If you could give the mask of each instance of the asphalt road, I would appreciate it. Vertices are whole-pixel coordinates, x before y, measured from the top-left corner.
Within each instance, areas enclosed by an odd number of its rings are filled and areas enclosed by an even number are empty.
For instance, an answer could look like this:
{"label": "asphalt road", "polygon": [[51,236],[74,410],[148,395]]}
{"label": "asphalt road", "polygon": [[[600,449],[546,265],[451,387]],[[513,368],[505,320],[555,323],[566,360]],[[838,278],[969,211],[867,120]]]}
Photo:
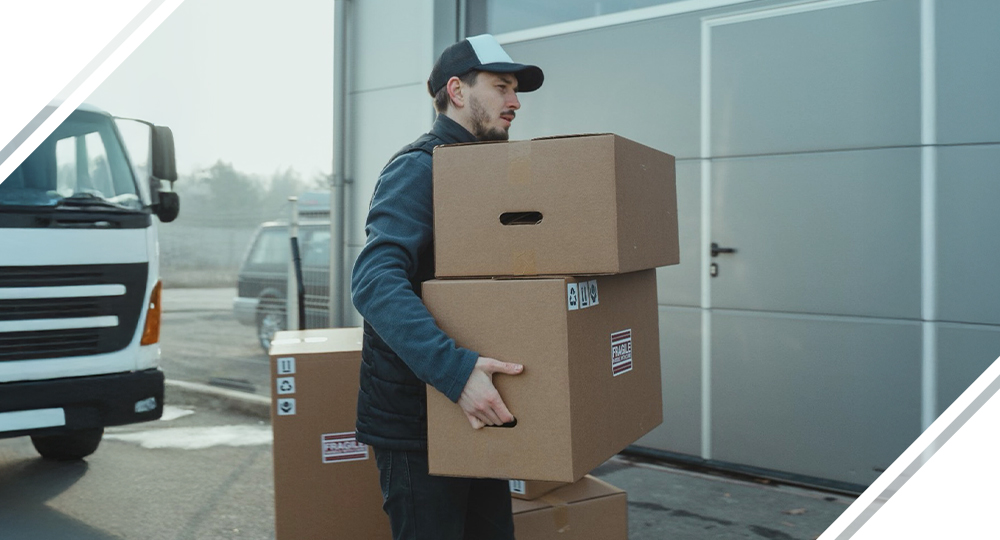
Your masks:
{"label": "asphalt road", "polygon": [[271,433],[269,424],[261,420],[198,408],[168,406],[163,420],[108,429],[98,451],[83,462],[53,463],[38,458],[28,438],[0,439],[0,537],[4,540],[205,540],[228,539],[266,540],[274,538]]}
{"label": "asphalt road", "polygon": [[164,289],[163,294],[163,320],[161,330],[161,367],[168,378],[235,389],[267,396],[269,392],[270,381],[268,357],[256,342],[256,328],[237,323],[232,310],[232,301],[236,294],[236,289]]}

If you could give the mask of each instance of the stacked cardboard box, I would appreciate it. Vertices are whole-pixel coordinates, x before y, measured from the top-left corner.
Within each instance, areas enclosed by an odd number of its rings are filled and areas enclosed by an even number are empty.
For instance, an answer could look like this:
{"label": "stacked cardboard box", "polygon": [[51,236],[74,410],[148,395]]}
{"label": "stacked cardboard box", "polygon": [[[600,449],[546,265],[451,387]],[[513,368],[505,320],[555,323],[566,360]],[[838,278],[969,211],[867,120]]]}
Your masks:
{"label": "stacked cardboard box", "polygon": [[579,481],[552,491],[535,500],[512,500],[516,539],[521,540],[628,540],[627,498],[625,492],[589,475]]}
{"label": "stacked cardboard box", "polygon": [[374,455],[368,447],[355,439],[356,404],[362,335],[360,328],[278,332],[271,346],[273,452],[276,523],[276,540],[324,540],[332,538],[359,540],[385,540],[391,537],[388,518],[381,508],[382,500]]}
{"label": "stacked cardboard box", "polygon": [[514,376],[494,375],[494,383],[517,421],[516,427],[472,430],[463,412],[438,391],[428,388],[428,436],[430,473],[443,475],[504,478],[573,483],[661,423],[662,407],[655,267],[679,263],[674,157],[615,135],[601,134],[505,142],[441,146],[434,151],[435,280],[423,284],[423,300],[442,329],[460,345],[486,356],[525,365],[524,373]]}

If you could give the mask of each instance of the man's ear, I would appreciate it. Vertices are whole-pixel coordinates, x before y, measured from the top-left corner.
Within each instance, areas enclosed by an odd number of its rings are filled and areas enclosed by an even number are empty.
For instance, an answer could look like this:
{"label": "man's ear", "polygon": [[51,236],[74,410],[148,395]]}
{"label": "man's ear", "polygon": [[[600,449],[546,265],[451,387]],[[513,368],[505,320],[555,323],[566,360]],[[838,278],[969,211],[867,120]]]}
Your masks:
{"label": "man's ear", "polygon": [[465,86],[459,78],[453,76],[446,82],[446,88],[452,105],[457,108],[464,108],[466,97],[464,94]]}

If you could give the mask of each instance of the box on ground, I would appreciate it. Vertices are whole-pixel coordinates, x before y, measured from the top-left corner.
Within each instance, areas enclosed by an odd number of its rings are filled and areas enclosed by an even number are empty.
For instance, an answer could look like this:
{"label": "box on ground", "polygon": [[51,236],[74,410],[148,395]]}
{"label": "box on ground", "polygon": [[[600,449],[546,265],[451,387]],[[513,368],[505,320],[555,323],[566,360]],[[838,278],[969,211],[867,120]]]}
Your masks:
{"label": "box on ground", "polygon": [[674,157],[613,134],[596,134],[536,139],[524,141],[437,146],[433,156],[436,277],[480,277],[536,275],[590,275],[624,273],[679,263],[679,252]]}
{"label": "box on ground", "polygon": [[384,540],[391,537],[388,518],[383,511],[378,469],[372,449],[354,440],[362,332],[360,328],[278,332],[271,346],[273,454],[277,540],[304,540],[338,538],[357,540]]}
{"label": "box on ground", "polygon": [[518,499],[529,500],[533,500],[568,484],[563,482],[554,482],[531,480],[519,480],[511,479],[509,481],[511,496]]}
{"label": "box on ground", "polygon": [[607,483],[588,475],[576,483],[561,488],[533,501],[512,500],[516,538],[520,540],[628,540],[627,496],[625,492]]}
{"label": "box on ground", "polygon": [[423,284],[423,300],[442,329],[460,345],[495,359],[523,364],[526,370],[518,376],[494,375],[494,383],[517,421],[516,427],[472,429],[462,410],[434,388],[428,388],[428,438],[430,473],[442,475],[574,482],[660,424],[662,420],[658,319],[655,270],[583,279],[568,277],[488,280],[432,280]]}

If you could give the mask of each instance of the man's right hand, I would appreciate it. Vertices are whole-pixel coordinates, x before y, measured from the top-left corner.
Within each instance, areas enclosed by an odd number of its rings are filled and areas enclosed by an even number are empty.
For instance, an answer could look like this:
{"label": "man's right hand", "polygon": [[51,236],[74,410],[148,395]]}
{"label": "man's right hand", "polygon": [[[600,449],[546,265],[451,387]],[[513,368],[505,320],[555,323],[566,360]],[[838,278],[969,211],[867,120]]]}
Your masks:
{"label": "man's right hand", "polygon": [[516,375],[523,372],[523,365],[504,362],[495,359],[480,356],[475,366],[458,401],[458,405],[463,409],[470,423],[474,429],[480,429],[487,425],[497,426],[514,421],[514,416],[510,413],[492,382],[493,373],[501,373],[511,375]]}

